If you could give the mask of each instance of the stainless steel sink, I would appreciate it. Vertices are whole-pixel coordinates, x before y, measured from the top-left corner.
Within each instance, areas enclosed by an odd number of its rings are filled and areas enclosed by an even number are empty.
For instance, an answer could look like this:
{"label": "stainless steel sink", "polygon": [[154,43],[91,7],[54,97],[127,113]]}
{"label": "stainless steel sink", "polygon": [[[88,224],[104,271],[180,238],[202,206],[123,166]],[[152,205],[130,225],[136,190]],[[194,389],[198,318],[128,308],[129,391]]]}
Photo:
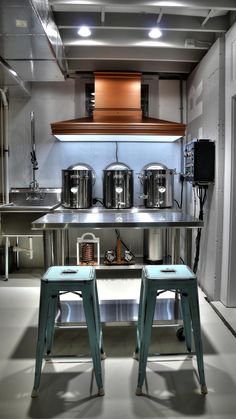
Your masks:
{"label": "stainless steel sink", "polygon": [[29,188],[12,188],[9,195],[10,200],[9,204],[2,205],[0,208],[0,212],[21,212],[27,211],[31,212],[40,211],[49,211],[55,208],[60,205],[61,193],[61,188],[40,188],[37,190],[33,190]]}

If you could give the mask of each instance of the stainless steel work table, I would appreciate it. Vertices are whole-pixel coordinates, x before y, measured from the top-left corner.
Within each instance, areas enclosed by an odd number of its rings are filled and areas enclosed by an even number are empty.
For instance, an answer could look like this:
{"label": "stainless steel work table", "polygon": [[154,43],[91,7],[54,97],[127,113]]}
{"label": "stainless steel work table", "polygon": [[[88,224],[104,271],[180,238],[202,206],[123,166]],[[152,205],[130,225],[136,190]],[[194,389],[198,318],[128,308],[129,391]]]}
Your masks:
{"label": "stainless steel work table", "polygon": [[[45,263],[45,268],[51,265],[64,265],[65,248],[64,250],[65,234],[69,229],[80,228],[112,229],[123,228],[139,228],[143,229],[156,228],[171,229],[172,258],[170,263],[178,263],[180,259],[180,229],[185,228],[185,263],[191,266],[192,262],[192,230],[198,228],[203,228],[203,222],[196,219],[189,215],[176,210],[162,210],[138,208],[134,208],[127,210],[111,210],[95,207],[89,210],[67,210],[60,207],[32,222],[32,230],[42,230],[44,237]],[[107,323],[120,322],[132,322],[137,320],[138,306],[138,300],[128,297],[116,299],[104,299],[101,295],[100,304],[102,321]],[[64,301],[60,301],[60,313],[57,319],[59,326],[71,324],[76,324],[84,320],[81,302],[68,300]],[[179,318],[178,305],[173,297],[160,300],[155,315],[155,320],[175,320]],[[102,268],[110,273],[115,270],[113,266],[97,266],[98,274]],[[130,269],[136,269],[136,277],[140,277],[140,265],[131,265]],[[121,267],[116,268],[116,273],[120,274],[119,270]],[[125,278],[130,278],[128,274]]]}
{"label": "stainless steel work table", "polygon": [[181,211],[165,210],[167,211],[160,210],[132,208],[129,210],[109,210],[94,208],[90,210],[67,210],[60,212],[60,210],[56,210],[57,212],[47,214],[40,218],[32,222],[32,230],[49,230],[75,228],[115,228],[119,227],[126,228],[149,228],[154,227],[158,228],[177,227],[179,228],[184,227],[190,228],[203,227],[203,221],[198,220],[187,214],[183,214]]}
{"label": "stainless steel work table", "polygon": [[154,228],[167,228],[172,230],[172,237],[174,257],[173,262],[178,262],[180,251],[179,240],[180,242],[180,228],[186,229],[185,242],[185,259],[187,264],[191,267],[192,243],[192,229],[203,227],[203,221],[198,220],[190,215],[181,213],[181,211],[132,208],[128,210],[108,210],[95,207],[90,210],[66,210],[59,208],[54,211],[47,214],[32,222],[32,230],[42,230],[44,235],[45,268],[54,264],[64,264],[64,256],[65,252],[64,245],[64,234],[68,229],[81,228],[99,228],[103,229],[126,228],[139,228],[143,229]]}

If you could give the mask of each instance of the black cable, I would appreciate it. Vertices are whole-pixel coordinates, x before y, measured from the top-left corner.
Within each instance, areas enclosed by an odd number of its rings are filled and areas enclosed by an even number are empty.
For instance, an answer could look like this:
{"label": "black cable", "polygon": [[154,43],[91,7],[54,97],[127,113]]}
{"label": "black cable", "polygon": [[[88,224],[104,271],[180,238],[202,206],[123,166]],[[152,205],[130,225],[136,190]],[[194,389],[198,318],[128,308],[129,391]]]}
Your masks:
{"label": "black cable", "polygon": [[116,162],[118,162],[118,142],[116,142]]}
{"label": "black cable", "polygon": [[179,209],[182,209],[183,199],[183,190],[184,180],[181,180],[181,193],[180,204],[175,198],[174,200],[176,203]]}
{"label": "black cable", "polygon": [[94,198],[93,200],[93,204],[96,204],[98,202],[103,206],[104,206],[104,202],[103,202],[102,198]]}
{"label": "black cable", "polygon": [[[204,210],[204,205],[206,201],[207,195],[207,190],[208,186],[204,185],[206,186],[198,186],[197,195],[199,199],[200,208],[199,213],[199,220],[203,220],[204,215],[203,208]],[[201,233],[202,229],[200,228],[198,228],[195,243],[196,244],[195,257],[193,268],[193,272],[196,273],[198,268],[198,263],[199,261],[200,251]]]}
{"label": "black cable", "polygon": [[115,229],[116,235],[117,235],[117,239],[119,239],[122,244],[126,249],[127,250],[129,251],[131,255],[135,258],[135,256],[132,252],[124,242],[121,238],[120,235],[120,233],[118,229]]}
{"label": "black cable", "polygon": [[181,183],[181,196],[180,203],[180,207],[182,210],[183,200],[183,189],[184,181],[182,178]]}
{"label": "black cable", "polygon": [[194,201],[194,218],[196,218],[196,202],[197,204],[196,198],[196,194],[195,185],[193,185],[193,189]]}
{"label": "black cable", "polygon": [[175,199],[174,198],[174,203],[175,201],[179,209],[181,209],[181,207],[177,200]]}

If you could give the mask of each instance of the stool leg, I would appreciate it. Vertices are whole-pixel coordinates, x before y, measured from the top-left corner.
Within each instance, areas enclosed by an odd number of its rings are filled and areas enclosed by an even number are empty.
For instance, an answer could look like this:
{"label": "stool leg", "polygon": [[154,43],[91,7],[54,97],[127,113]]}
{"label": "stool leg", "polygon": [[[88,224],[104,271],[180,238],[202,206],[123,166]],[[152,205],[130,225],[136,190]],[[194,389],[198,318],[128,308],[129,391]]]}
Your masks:
{"label": "stool leg", "polygon": [[141,326],[143,319],[142,313],[143,311],[143,281],[142,279],[141,284],[140,293],[138,311],[138,318],[137,325],[136,340],[136,344],[135,351],[133,357],[134,359],[138,359],[138,355],[140,347]]}
{"label": "stool leg", "polygon": [[196,355],[197,357],[197,363],[198,367],[199,379],[201,386],[201,390],[202,394],[207,394],[207,388],[205,380],[204,366],[203,359],[203,351],[201,335],[200,317],[198,295],[197,284],[195,285],[189,291],[189,301],[191,317],[192,321],[194,338]]}
{"label": "stool leg", "polygon": [[[155,308],[156,302],[156,291],[148,290],[146,299],[142,302],[142,312],[143,322],[143,326],[141,325],[140,347],[139,360],[138,383],[136,391],[136,395],[142,395],[142,386],[144,381],[147,363],[147,360],[151,336],[152,326]],[[145,289],[145,284],[144,287]],[[145,290],[144,293],[145,295]]]}
{"label": "stool leg", "polygon": [[46,284],[41,284],[40,301],[39,311],[38,332],[38,336],[36,352],[36,358],[35,373],[34,384],[31,396],[33,398],[38,396],[38,390],[40,383],[42,364],[45,346],[46,336],[46,331],[48,314],[49,306],[49,297],[47,292],[45,288]]}
{"label": "stool leg", "polygon": [[57,313],[58,295],[57,295],[50,297],[49,308],[48,318],[47,325],[47,329],[46,348],[46,352],[48,356],[51,352],[53,343],[55,328],[55,318]]}
{"label": "stool leg", "polygon": [[103,335],[102,331],[100,314],[99,303],[98,292],[97,287],[97,283],[95,279],[95,311],[96,315],[95,317],[96,321],[96,325],[99,343],[99,346],[101,354],[101,359],[105,359],[106,357],[106,353],[104,352],[103,339]]}
{"label": "stool leg", "polygon": [[96,327],[96,317],[97,313],[95,307],[95,292],[93,288],[93,283],[90,291],[86,289],[83,292],[83,302],[85,315],[88,331],[90,345],[93,362],[95,376],[97,384],[98,390],[98,395],[103,397],[104,393],[102,378],[101,360],[99,344],[100,337],[98,338]]}
{"label": "stool leg", "polygon": [[191,324],[191,319],[189,305],[188,299],[188,295],[186,292],[182,292],[181,290],[181,305],[183,320],[184,330],[185,340],[186,346],[188,351],[191,352],[192,347]]}

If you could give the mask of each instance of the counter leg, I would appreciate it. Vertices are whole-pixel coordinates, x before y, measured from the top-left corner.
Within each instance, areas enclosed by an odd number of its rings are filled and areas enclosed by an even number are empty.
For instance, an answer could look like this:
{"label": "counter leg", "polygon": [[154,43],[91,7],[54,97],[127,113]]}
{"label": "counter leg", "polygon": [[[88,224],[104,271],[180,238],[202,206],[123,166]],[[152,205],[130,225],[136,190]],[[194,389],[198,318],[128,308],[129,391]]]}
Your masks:
{"label": "counter leg", "polygon": [[64,266],[65,264],[65,257],[66,241],[66,230],[62,230],[60,231],[61,233],[61,239],[60,237],[61,241],[61,265]]}
{"label": "counter leg", "polygon": [[8,262],[9,256],[9,239],[7,235],[5,238],[5,281],[8,281],[9,273],[9,260]]}
{"label": "counter leg", "polygon": [[53,230],[53,240],[52,238],[53,246],[53,251],[54,259],[53,264],[56,265],[64,265],[65,257],[65,245],[64,234],[64,230]]}
{"label": "counter leg", "polygon": [[190,266],[188,267],[192,268],[192,229],[188,228],[186,229],[185,240],[185,258],[187,266]]}
{"label": "counter leg", "polygon": [[171,264],[175,264],[175,236],[176,230],[177,229],[173,228],[171,230]]}
{"label": "counter leg", "polygon": [[[18,271],[19,269],[20,264],[19,257],[19,253],[20,252],[16,251],[16,267]],[[16,246],[18,249],[19,245],[19,238],[20,237],[16,236]]]}
{"label": "counter leg", "polygon": [[174,264],[179,264],[180,262],[180,229],[178,228],[173,228],[172,230],[172,234],[171,253],[171,263]]}
{"label": "counter leg", "polygon": [[44,254],[44,267],[46,271],[50,266],[51,266],[54,264],[53,257],[53,253],[52,242],[51,238],[52,234],[51,231],[48,231],[44,230],[43,232],[43,236]]}

